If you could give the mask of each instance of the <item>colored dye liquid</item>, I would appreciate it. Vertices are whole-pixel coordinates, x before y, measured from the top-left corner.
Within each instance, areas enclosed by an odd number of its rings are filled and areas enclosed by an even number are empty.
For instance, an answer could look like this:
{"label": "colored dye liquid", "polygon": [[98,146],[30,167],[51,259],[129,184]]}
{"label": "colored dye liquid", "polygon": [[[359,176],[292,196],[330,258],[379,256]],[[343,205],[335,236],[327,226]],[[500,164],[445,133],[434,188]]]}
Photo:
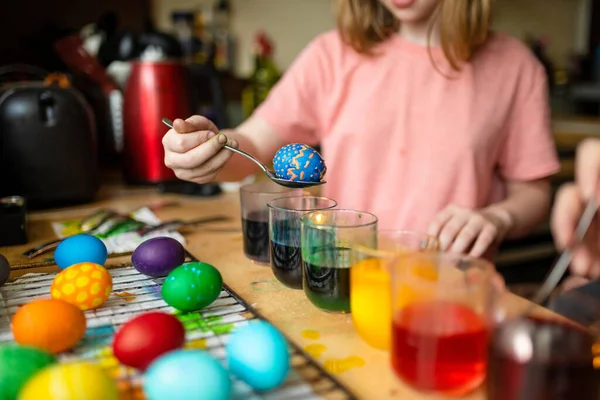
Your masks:
{"label": "colored dye liquid", "polygon": [[282,245],[275,242],[271,241],[271,265],[274,276],[284,285],[293,289],[302,289],[302,266],[301,247]]}
{"label": "colored dye liquid", "polygon": [[350,273],[351,312],[354,326],[361,338],[373,347],[380,349],[389,349],[391,340],[391,301],[390,278],[388,273],[382,269],[378,259],[366,259],[352,266]]}
{"label": "colored dye liquid", "polygon": [[325,311],[338,312],[350,312],[350,273],[349,262],[350,248],[332,247],[330,248],[322,248],[303,256],[303,287],[306,295],[313,305]]}
{"label": "colored dye liquid", "polygon": [[242,226],[244,249],[245,255],[250,259],[259,263],[268,264],[270,260],[268,214],[256,212],[257,213],[250,213],[246,218],[242,218]]}
{"label": "colored dye liquid", "polygon": [[[513,337],[510,341],[511,345],[507,346],[508,341],[504,339],[508,333],[509,325],[501,325],[496,329],[490,346],[487,391],[488,400],[597,400],[600,396],[600,370],[594,369],[593,338],[588,333],[574,326],[552,321],[537,319],[529,319],[533,326],[529,334],[525,335],[525,344],[522,338]],[[537,345],[527,345],[537,341]],[[533,338],[530,342],[527,337]]]}
{"label": "colored dye liquid", "polygon": [[463,394],[474,389],[483,382],[486,371],[487,347],[488,331],[480,316],[465,305],[450,302],[434,301],[413,303],[400,310],[395,316],[392,323],[392,346],[391,350],[392,366],[397,376],[418,390],[438,392],[453,395]]}

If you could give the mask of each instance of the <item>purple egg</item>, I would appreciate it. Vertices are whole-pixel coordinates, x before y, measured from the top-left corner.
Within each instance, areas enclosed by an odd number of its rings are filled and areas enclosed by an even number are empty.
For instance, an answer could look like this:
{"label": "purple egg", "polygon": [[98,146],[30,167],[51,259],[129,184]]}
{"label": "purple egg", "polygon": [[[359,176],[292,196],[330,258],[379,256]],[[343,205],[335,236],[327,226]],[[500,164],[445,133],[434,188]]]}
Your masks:
{"label": "purple egg", "polygon": [[168,275],[174,269],[183,263],[185,259],[185,252],[183,246],[175,239],[168,237],[156,237],[143,242],[133,252],[131,260],[134,267],[141,273],[153,277],[160,277]]}

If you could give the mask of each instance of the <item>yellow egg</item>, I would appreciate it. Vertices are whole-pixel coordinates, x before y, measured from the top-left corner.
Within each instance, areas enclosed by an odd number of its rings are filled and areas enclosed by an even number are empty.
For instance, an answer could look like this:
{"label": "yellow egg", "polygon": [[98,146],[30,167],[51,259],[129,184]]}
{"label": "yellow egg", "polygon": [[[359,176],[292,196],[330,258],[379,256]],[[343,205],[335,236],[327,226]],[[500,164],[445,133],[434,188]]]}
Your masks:
{"label": "yellow egg", "polygon": [[52,298],[62,300],[77,306],[83,310],[95,309],[103,304],[108,298],[112,290],[112,279],[110,273],[101,265],[89,262],[85,262],[70,266],[58,274],[55,278],[51,286],[50,291]]}
{"label": "yellow egg", "polygon": [[34,375],[25,385],[21,391],[18,398],[20,400],[115,400],[119,397],[115,382],[109,378],[105,372],[97,365],[85,362],[72,362],[74,363],[56,364],[46,368]]}

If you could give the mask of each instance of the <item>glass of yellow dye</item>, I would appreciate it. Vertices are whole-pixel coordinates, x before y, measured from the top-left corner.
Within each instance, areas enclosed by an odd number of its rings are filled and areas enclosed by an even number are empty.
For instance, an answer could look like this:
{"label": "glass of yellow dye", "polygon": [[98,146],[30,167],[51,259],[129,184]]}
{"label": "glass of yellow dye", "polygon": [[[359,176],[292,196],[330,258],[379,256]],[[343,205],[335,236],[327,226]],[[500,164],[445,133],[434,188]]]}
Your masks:
{"label": "glass of yellow dye", "polygon": [[398,230],[381,230],[367,233],[376,237],[371,240],[365,240],[357,237],[356,244],[351,246],[350,263],[350,306],[353,323],[360,337],[371,346],[383,350],[389,350],[391,343],[391,326],[392,314],[391,285],[389,269],[398,255],[407,254],[414,252],[438,252],[440,243],[435,238],[425,234],[410,231]]}

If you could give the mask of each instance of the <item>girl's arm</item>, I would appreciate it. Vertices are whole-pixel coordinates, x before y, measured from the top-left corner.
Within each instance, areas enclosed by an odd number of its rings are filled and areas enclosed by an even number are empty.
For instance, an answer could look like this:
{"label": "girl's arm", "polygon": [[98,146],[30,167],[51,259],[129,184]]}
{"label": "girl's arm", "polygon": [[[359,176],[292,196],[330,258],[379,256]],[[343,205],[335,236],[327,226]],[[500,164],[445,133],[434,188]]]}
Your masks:
{"label": "girl's arm", "polygon": [[550,179],[546,178],[538,180],[525,182],[521,181],[513,181],[507,183],[507,197],[502,201],[486,207],[483,211],[505,222],[503,228],[504,232],[501,232],[501,239],[508,238],[512,239],[522,237],[528,234],[546,219],[549,215],[551,203],[551,196]]}

